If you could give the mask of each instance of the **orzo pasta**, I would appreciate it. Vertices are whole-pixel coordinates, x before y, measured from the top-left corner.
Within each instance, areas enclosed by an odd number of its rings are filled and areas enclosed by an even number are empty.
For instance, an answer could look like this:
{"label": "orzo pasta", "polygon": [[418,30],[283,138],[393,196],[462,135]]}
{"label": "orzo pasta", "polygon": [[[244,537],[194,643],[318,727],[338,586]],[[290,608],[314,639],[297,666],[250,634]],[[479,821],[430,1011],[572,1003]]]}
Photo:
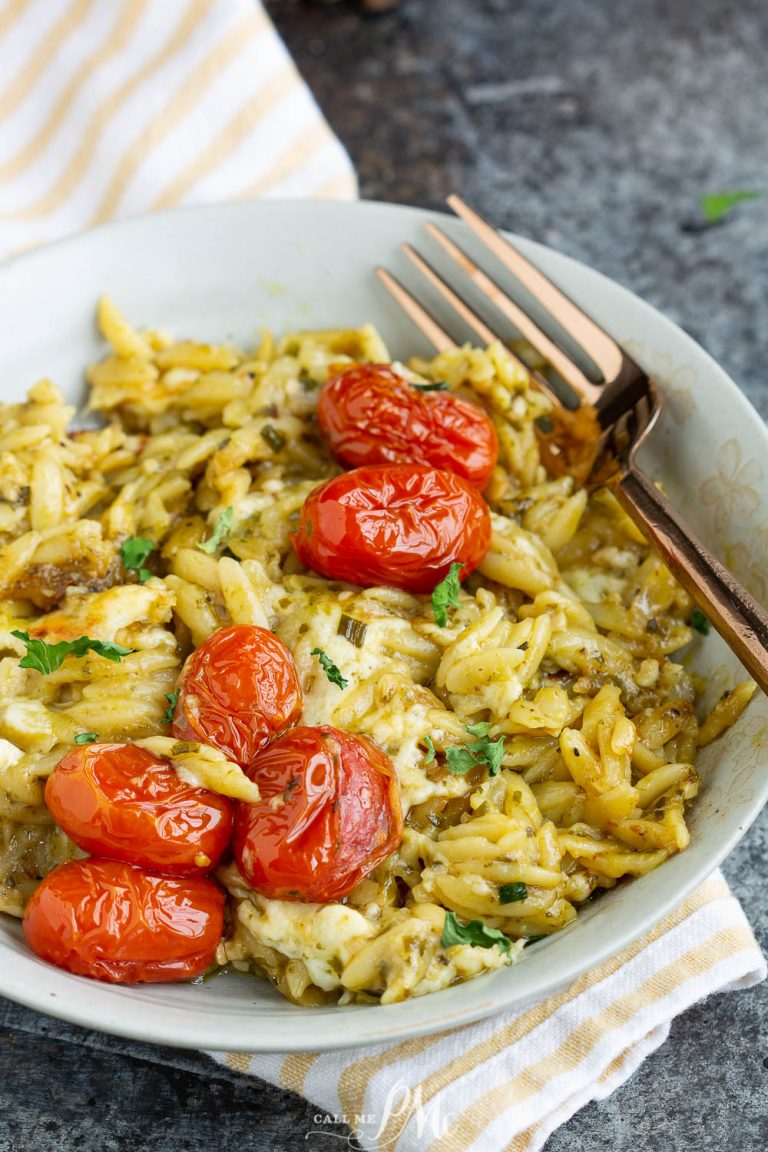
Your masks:
{"label": "orzo pasta", "polygon": [[[54,823],[42,799],[47,776],[67,752],[86,741],[133,743],[172,765],[181,778],[246,804],[258,800],[258,786],[217,746],[177,740],[169,730],[182,663],[210,635],[235,624],[272,630],[293,656],[303,692],[302,726],[328,725],[371,741],[395,764],[404,822],[400,844],[342,899],[323,903],[271,898],[251,888],[230,858],[214,874],[229,896],[216,962],[264,976],[296,1003],[393,1001],[439,989],[513,962],[528,941],[566,927],[593,893],[647,872],[687,846],[686,807],[697,793],[696,750],[734,723],[755,687],[740,684],[699,724],[694,679],[674,656],[692,640],[692,604],[609,493],[545,471],[537,428],[549,405],[501,346],[456,349],[394,369],[407,383],[437,386],[482,408],[495,427],[499,458],[483,491],[491,514],[491,546],[440,614],[428,592],[335,582],[301,566],[291,541],[309,492],[342,471],[317,426],[317,396],[333,366],[390,362],[388,351],[374,328],[265,335],[253,353],[135,329],[104,299],[98,319],[112,351],[88,370],[89,408],[103,423],[70,431],[76,414],[47,379],[34,385],[24,403],[3,405],[0,433],[0,815],[0,908],[16,916],[52,867],[83,854]],[[51,671],[19,665],[32,640],[72,643],[83,637],[122,647],[122,658],[106,660],[98,647],[73,650]]]}

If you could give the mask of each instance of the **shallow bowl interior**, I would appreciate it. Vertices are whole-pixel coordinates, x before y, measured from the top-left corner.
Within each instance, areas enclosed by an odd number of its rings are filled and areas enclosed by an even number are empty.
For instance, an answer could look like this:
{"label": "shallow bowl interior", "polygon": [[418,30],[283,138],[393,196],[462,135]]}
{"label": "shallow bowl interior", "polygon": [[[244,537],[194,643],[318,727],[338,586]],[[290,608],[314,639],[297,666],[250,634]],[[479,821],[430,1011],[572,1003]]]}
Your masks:
{"label": "shallow bowl interior", "polygon": [[[399,245],[404,240],[423,244],[422,226],[434,213],[379,204],[311,203],[243,203],[188,209],[108,226],[25,256],[0,268],[0,399],[15,400],[40,376],[51,376],[74,400],[83,398],[82,370],[102,350],[93,319],[97,297],[108,291],[134,323],[165,328],[180,336],[255,343],[263,325],[281,331],[302,327],[353,326],[370,319],[380,328],[393,354],[403,358],[425,347],[378,285],[371,270],[378,262],[402,269]],[[205,985],[113,987],[73,977],[38,960],[25,949],[17,921],[0,916],[0,994],[79,1024],[151,1042],[214,1049],[266,1051],[309,1050],[369,1044],[438,1030],[542,998],[639,936],[703,879],[738,841],[768,795],[768,702],[761,694],[735,728],[700,757],[705,786],[690,815],[691,848],[645,878],[624,885],[596,900],[567,931],[533,946],[519,965],[440,993],[392,1006],[300,1009],[286,1002],[266,984],[248,977],[224,976]],[[639,359],[661,384],[665,415],[644,462],[688,516],[693,526],[764,602],[768,591],[768,435],[759,418],[722,370],[692,340],[652,308],[595,271],[522,239],[520,244]],[[691,657],[708,676],[713,699],[743,674],[737,662],[713,633]],[[455,221],[446,227],[464,235]]]}

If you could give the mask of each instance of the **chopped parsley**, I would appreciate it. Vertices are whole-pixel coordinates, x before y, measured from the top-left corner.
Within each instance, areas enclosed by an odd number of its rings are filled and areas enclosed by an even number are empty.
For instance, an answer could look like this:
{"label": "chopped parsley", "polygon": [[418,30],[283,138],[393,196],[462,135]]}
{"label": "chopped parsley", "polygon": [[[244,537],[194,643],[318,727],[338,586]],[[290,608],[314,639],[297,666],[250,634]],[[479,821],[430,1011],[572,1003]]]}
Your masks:
{"label": "chopped parsley", "polygon": [[285,436],[270,424],[265,424],[261,431],[261,435],[268,446],[273,452],[278,453],[284,449],[286,444]]}
{"label": "chopped parsley", "polygon": [[711,625],[705,614],[698,609],[694,609],[690,619],[690,626],[695,630],[705,636],[709,634],[711,630]]}
{"label": "chopped parsley", "polygon": [[700,199],[700,208],[707,223],[715,224],[724,220],[739,203],[760,198],[762,194],[758,189],[738,189],[721,192],[705,194]]}
{"label": "chopped parsley", "polygon": [[459,603],[460,587],[459,574],[464,566],[456,562],[452,562],[447,576],[435,587],[432,593],[432,605],[435,621],[441,627],[446,627],[448,620],[448,607],[457,607]]}
{"label": "chopped parsley", "polygon": [[423,764],[429,764],[435,760],[436,750],[432,739],[428,734],[424,741],[427,746],[428,751],[423,760]]}
{"label": "chopped parsley", "polygon": [[120,555],[124,568],[129,571],[136,571],[139,581],[143,583],[153,575],[151,571],[143,566],[148,557],[156,548],[155,542],[146,538],[136,537],[128,537],[121,546]]}
{"label": "chopped parsley", "polygon": [[441,379],[441,381],[422,383],[413,383],[413,387],[422,392],[445,391],[449,391],[449,385],[447,381]]}
{"label": "chopped parsley", "polygon": [[521,901],[527,898],[528,893],[526,884],[521,882],[515,882],[499,886],[499,901],[502,905]]}
{"label": "chopped parsley", "polygon": [[463,746],[451,746],[446,749],[446,769],[455,774],[465,774],[476,765],[485,764],[488,768],[489,776],[496,776],[500,771],[504,753],[504,740],[501,736],[492,742],[488,736],[490,725],[486,722],[479,722],[467,726],[468,733],[479,738],[474,743]]}
{"label": "chopped parsley", "polygon": [[342,674],[339,669],[322,649],[318,648],[314,648],[310,654],[318,656],[320,663],[324,670],[329,681],[342,689],[346,688],[349,682]]}
{"label": "chopped parsley", "polygon": [[91,651],[112,662],[118,663],[124,656],[130,654],[133,650],[113,642],[100,640],[82,636],[73,641],[61,641],[55,644],[49,644],[44,641],[30,637],[27,632],[15,630],[10,633],[25,644],[27,652],[19,661],[19,667],[35,669],[45,675],[56,672],[68,656],[82,657]]}
{"label": "chopped parsley", "polygon": [[210,555],[216,552],[231,534],[233,525],[233,509],[230,505],[222,512],[218,518],[212,534],[208,539],[198,544],[199,549]]}
{"label": "chopped parsley", "polygon": [[441,938],[441,947],[447,948],[457,945],[470,945],[476,947],[490,948],[496,945],[504,952],[508,952],[512,945],[512,941],[498,929],[488,927],[480,920],[472,920],[464,924],[460,923],[453,911],[447,911]]}
{"label": "chopped parsley", "polygon": [[98,735],[93,732],[83,732],[75,736],[74,741],[75,745],[83,745],[98,741]]}
{"label": "chopped parsley", "polygon": [[178,701],[179,693],[178,691],[174,692],[163,694],[168,703],[163,716],[163,723],[170,724],[173,722],[175,709]]}

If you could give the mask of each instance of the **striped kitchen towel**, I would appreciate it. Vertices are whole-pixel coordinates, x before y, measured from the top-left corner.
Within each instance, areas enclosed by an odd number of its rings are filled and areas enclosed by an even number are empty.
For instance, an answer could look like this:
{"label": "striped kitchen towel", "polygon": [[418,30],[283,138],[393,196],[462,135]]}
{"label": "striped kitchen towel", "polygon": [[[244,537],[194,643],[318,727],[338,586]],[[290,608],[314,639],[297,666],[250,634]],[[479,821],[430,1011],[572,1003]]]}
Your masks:
{"label": "striped kitchen towel", "polygon": [[323,118],[258,0],[0,0],[0,258],[107,220],[168,207],[212,200],[312,196],[342,199],[356,196],[356,180],[348,157]]}
{"label": "striped kitchen towel", "polygon": [[[588,1102],[610,1096],[668,1036],[672,1019],[709,994],[750,987],[766,978],[766,963],[739,904],[718,872],[645,936],[609,960],[586,972],[565,990],[539,1004],[450,1031],[399,1043],[341,1052],[271,1055],[210,1053],[218,1062],[303,1094],[320,1109],[351,1125],[364,1149],[379,1152],[530,1152],[541,1149],[550,1134]],[[330,1144],[326,1121],[318,1114],[307,1134],[313,1145]]]}

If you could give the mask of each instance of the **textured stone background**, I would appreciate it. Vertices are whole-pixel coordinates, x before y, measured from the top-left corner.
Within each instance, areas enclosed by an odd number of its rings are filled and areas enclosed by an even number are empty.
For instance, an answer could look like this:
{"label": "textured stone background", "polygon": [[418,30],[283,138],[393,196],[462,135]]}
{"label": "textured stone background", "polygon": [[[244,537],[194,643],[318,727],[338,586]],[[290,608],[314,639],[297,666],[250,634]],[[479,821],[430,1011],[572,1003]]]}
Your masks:
{"label": "textured stone background", "polygon": [[[317,6],[297,0],[272,0],[267,5],[330,120],[354,157],[363,196],[436,207],[455,188],[496,221],[562,249],[626,284],[679,322],[727,368],[764,415],[768,415],[768,198],[745,205],[720,226],[701,230],[697,204],[700,193],[738,187],[768,188],[768,10],[763,0],[680,0],[406,0],[385,16],[363,17],[354,3]],[[222,1152],[295,1152],[306,1148],[314,1109],[292,1096],[224,1071],[193,1054],[157,1049],[85,1032],[0,1001],[0,1152]],[[675,1022],[669,1042],[611,1099],[583,1110],[548,1142],[547,1152],[724,1152],[757,1152],[768,1146],[768,991],[712,999]],[[768,822],[764,817],[749,833],[724,869],[765,947],[768,943],[768,903],[765,898]],[[327,1148],[346,1145],[318,1139]]]}

